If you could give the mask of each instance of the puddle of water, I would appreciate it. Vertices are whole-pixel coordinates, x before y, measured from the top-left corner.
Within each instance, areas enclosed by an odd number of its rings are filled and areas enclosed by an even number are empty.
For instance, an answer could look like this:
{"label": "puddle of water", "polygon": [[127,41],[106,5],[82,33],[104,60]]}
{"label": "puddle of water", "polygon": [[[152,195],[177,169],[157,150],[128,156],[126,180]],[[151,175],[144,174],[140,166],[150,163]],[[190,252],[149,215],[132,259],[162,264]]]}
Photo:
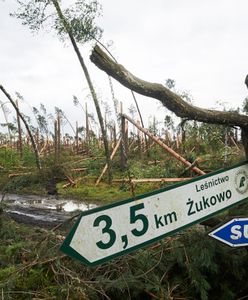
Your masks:
{"label": "puddle of water", "polygon": [[6,210],[7,213],[15,214],[20,215],[26,217],[32,218],[32,219],[44,221],[53,222],[58,220],[57,218],[53,218],[48,216],[44,216],[35,214],[36,215],[28,213],[19,211],[17,210]]}
{"label": "puddle of water", "polygon": [[[96,207],[97,205],[78,201],[74,200],[61,199],[57,199],[53,197],[46,197],[27,195],[13,195],[9,194],[4,196],[4,201],[8,207],[5,211],[15,219],[20,221],[35,224],[39,223],[48,226],[53,224],[62,222],[71,217],[72,213],[77,210],[82,211],[88,210]],[[1,200],[1,193],[0,198]]]}
{"label": "puddle of water", "polygon": [[7,203],[14,206],[19,206],[23,208],[32,208],[44,210],[54,210],[62,212],[72,212],[78,210],[84,211],[87,210],[97,207],[97,205],[78,201],[74,200],[61,199],[51,198],[50,197],[46,198],[37,196],[29,196],[23,195],[25,196],[15,195],[5,195],[4,200]]}
{"label": "puddle of water", "polygon": [[96,205],[92,204],[81,203],[70,201],[66,203],[62,206],[62,210],[63,210],[67,212],[71,212],[76,210],[80,210],[83,211],[91,209],[97,207]]}

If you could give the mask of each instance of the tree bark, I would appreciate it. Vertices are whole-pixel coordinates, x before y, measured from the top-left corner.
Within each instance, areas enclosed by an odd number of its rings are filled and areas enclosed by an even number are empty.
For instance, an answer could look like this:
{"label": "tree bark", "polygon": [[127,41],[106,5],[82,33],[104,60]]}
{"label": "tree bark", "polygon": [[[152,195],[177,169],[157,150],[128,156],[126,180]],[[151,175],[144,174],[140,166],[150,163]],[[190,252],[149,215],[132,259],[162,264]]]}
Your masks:
{"label": "tree bark", "polygon": [[112,170],[111,166],[110,153],[108,145],[107,134],[106,129],[104,126],[104,122],[99,104],[98,100],[92,81],[85,63],[72,32],[71,28],[69,24],[63,14],[58,1],[56,0],[52,0],[52,2],[60,19],[63,24],[64,28],[67,33],[69,37],[74,50],[75,51],[79,61],[82,68],[87,82],[92,96],[97,113],[101,129],[104,146],[106,158],[106,162],[108,165],[108,171],[109,183],[112,179]]}
{"label": "tree bark", "polygon": [[79,154],[79,143],[78,128],[78,122],[76,122],[76,138],[75,136],[76,142],[76,154]]}
{"label": "tree bark", "polygon": [[121,117],[121,146],[120,167],[122,171],[126,170],[127,166],[127,149],[126,132],[126,121],[122,114]]}
{"label": "tree bark", "polygon": [[57,160],[58,164],[60,162],[61,150],[61,119],[60,114],[58,111],[57,120],[57,150],[58,162]]}
{"label": "tree bark", "polygon": [[55,155],[54,160],[55,164],[58,164],[58,127],[57,120],[55,120],[54,123],[54,145]]}
{"label": "tree bark", "polygon": [[86,134],[85,136],[87,147],[89,147],[90,134],[89,133],[89,121],[88,112],[87,103],[85,103],[85,117],[86,127],[86,131],[85,135]]}
{"label": "tree bark", "polygon": [[[131,73],[121,65],[114,62],[97,44],[94,48],[90,57],[91,61],[99,68],[114,78],[126,87],[140,94],[157,99],[166,107],[173,112],[179,117],[202,122],[216,124],[221,124],[231,126],[238,126],[248,132],[248,116],[233,112],[213,110],[200,108],[192,105],[183,100],[181,97],[171,91],[161,84],[148,82],[138,78]],[[248,156],[248,148],[246,148],[246,153]],[[244,144],[245,148],[248,144]]]}
{"label": "tree bark", "polygon": [[[16,113],[17,118],[18,132],[18,149],[20,157],[20,160],[24,159],[23,158],[23,154],[22,139],[22,131],[21,126],[19,113]],[[16,99],[16,105],[19,110],[18,104],[18,102]]]}

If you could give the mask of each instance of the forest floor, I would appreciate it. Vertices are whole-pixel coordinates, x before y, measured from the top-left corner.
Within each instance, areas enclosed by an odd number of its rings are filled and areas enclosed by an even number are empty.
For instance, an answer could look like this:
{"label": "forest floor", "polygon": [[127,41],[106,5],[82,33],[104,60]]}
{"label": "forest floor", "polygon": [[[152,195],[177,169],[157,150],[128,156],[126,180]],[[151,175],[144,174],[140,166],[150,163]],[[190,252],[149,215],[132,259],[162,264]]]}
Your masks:
{"label": "forest floor", "polygon": [[[52,299],[99,300],[172,300],[221,300],[227,300],[248,299],[247,268],[247,248],[237,249],[230,248],[208,237],[208,233],[203,226],[196,225],[173,236],[165,238],[159,242],[99,266],[95,267],[87,267],[75,260],[65,255],[59,250],[61,245],[77,218],[79,211],[71,212],[66,219],[63,218],[64,212],[57,208],[51,213],[62,216],[58,221],[47,226],[47,222],[28,222],[24,225],[21,215],[7,214],[7,201],[0,201],[0,300],[48,300]],[[72,168],[55,166],[45,169],[42,174],[34,170],[25,170],[25,175],[10,177],[9,174],[22,173],[22,169],[16,169],[14,164],[7,170],[0,170],[0,187],[4,197],[11,193],[18,194],[20,198],[24,198],[28,195],[35,195],[48,200],[52,197],[59,206],[61,200],[75,200],[79,202],[100,206],[142,194],[168,186],[168,183],[160,182],[133,184],[125,179],[143,178],[178,177],[186,168],[174,162],[169,158],[149,164],[145,161],[134,159],[130,164],[129,172],[123,172],[115,166],[115,178],[124,180],[108,185],[105,178],[97,187],[95,183],[104,165],[104,159],[96,162],[93,158],[77,164],[77,168],[87,168],[83,173],[72,173]],[[207,163],[202,162],[201,167],[208,172],[212,171],[224,166],[223,160],[212,159],[207,157]],[[243,158],[233,154],[227,164],[228,166],[240,161]],[[56,194],[48,196],[48,185],[51,181]],[[237,213],[245,214],[247,210],[243,205]],[[75,184],[68,184],[68,176]],[[189,172],[184,177],[196,176]]]}

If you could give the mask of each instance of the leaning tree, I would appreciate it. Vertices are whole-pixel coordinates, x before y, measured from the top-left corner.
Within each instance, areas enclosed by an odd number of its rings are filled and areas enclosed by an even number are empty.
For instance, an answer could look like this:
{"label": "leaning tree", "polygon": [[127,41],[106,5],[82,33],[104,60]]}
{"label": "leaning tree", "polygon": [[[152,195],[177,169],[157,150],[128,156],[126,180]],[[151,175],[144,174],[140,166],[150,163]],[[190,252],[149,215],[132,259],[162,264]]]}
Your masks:
{"label": "leaning tree", "polygon": [[72,5],[65,9],[61,8],[61,0],[30,0],[26,1],[20,0],[16,0],[18,7],[17,11],[10,15],[22,21],[22,25],[28,26],[32,32],[37,32],[42,29],[53,29],[62,41],[69,40],[77,56],[80,65],[82,69],[92,97],[97,114],[101,130],[104,147],[105,150],[106,162],[109,167],[108,172],[109,181],[111,181],[112,176],[111,171],[111,166],[110,153],[108,144],[107,133],[102,115],[98,98],[90,75],[84,59],[80,50],[79,44],[84,44],[92,40],[97,40],[101,37],[102,29],[95,24],[96,17],[100,15],[101,7],[97,0],[77,0],[74,5]]}
{"label": "leaning tree", "polygon": [[[232,111],[221,111],[201,108],[193,105],[185,101],[179,96],[161,84],[148,82],[137,77],[131,73],[123,66],[117,63],[97,45],[94,48],[90,57],[91,61],[99,68],[114,78],[127,88],[140,94],[146,96],[157,99],[168,109],[173,112],[179,117],[191,120],[208,123],[215,124],[233,126],[237,126],[241,128],[241,137],[247,159],[248,157],[248,116]],[[248,86],[248,74],[244,83]]]}

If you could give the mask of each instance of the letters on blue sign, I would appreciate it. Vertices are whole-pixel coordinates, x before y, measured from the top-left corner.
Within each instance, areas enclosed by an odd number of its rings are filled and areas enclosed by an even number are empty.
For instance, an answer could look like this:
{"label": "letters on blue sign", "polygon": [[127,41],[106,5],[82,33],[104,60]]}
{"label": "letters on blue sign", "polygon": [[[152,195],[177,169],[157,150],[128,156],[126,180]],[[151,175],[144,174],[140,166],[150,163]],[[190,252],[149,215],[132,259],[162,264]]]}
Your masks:
{"label": "letters on blue sign", "polygon": [[[216,239],[217,239],[229,245],[234,247],[243,246],[247,246],[248,244],[248,218],[237,218],[239,219],[234,219],[228,222],[220,227],[216,229],[212,232],[209,235]],[[239,183],[242,184],[242,181]]]}
{"label": "letters on blue sign", "polygon": [[231,228],[231,233],[232,233],[230,237],[233,240],[237,240],[241,238],[242,238],[242,236],[247,239],[248,239],[248,226],[246,223],[243,227],[243,229],[241,225],[233,225]]}

